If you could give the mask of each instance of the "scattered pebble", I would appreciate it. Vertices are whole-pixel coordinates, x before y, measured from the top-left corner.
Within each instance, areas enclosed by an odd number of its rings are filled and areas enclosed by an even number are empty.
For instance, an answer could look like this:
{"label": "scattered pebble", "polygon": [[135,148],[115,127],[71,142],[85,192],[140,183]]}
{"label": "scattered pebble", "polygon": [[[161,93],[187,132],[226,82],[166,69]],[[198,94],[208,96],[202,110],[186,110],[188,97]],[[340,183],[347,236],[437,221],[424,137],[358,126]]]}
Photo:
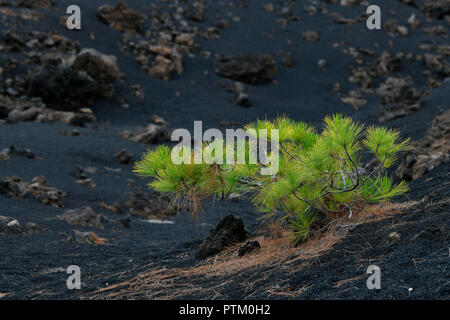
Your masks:
{"label": "scattered pebble", "polygon": [[319,40],[319,35],[316,31],[310,30],[303,32],[301,36],[303,39],[309,42],[315,42]]}
{"label": "scattered pebble", "polygon": [[118,163],[125,164],[129,164],[132,162],[133,156],[128,150],[124,149],[125,150],[122,150],[115,155],[114,158]]}

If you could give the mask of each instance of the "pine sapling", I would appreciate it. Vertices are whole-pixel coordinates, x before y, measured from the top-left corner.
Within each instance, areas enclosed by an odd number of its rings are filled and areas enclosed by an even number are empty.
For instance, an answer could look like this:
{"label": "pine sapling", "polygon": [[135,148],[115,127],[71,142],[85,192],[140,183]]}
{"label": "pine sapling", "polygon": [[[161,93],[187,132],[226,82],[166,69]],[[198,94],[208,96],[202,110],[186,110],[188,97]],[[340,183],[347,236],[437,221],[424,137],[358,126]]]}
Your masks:
{"label": "pine sapling", "polygon": [[[186,209],[196,214],[201,208],[201,201],[208,199],[227,199],[249,195],[253,203],[264,218],[276,217],[285,221],[291,231],[294,242],[300,242],[308,239],[314,226],[322,221],[345,216],[351,218],[355,210],[362,211],[367,204],[384,202],[407,192],[408,188],[404,180],[395,185],[393,178],[387,175],[384,169],[392,166],[397,159],[399,153],[409,149],[409,140],[401,140],[398,130],[371,126],[367,128],[347,117],[338,114],[324,118],[324,130],[320,133],[304,122],[297,122],[286,117],[280,117],[271,121],[267,120],[259,120],[246,126],[245,129],[257,136],[261,129],[278,129],[279,157],[279,169],[275,175],[263,175],[259,172],[264,163],[250,163],[250,142],[246,141],[244,148],[236,142],[230,144],[220,139],[205,143],[201,147],[205,161],[200,164],[187,163],[175,164],[170,156],[176,152],[188,159],[194,158],[194,151],[189,149],[174,149],[164,146],[146,152],[141,161],[137,162],[134,171],[141,176],[153,178],[148,187],[170,195],[174,206],[181,210]],[[241,156],[247,160],[243,163],[235,163],[227,164],[226,157],[231,151],[237,158]],[[369,156],[373,157],[375,165],[371,170],[364,169],[360,163]],[[265,156],[269,158],[277,155],[266,152]],[[270,144],[273,138],[268,133],[267,138]],[[217,158],[218,150],[224,151]]]}

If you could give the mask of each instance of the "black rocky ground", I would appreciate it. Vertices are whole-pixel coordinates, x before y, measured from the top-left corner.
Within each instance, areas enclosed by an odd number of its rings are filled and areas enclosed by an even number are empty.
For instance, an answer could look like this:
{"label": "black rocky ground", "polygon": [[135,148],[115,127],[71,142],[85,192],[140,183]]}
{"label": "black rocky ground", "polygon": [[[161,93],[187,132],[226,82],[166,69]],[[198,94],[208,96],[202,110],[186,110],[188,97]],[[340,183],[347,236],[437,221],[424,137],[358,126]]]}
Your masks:
{"label": "black rocky ground", "polygon": [[[82,31],[69,31],[60,23],[67,10],[65,1],[0,1],[0,168],[0,222],[0,298],[90,298],[94,291],[137,274],[150,264],[154,267],[195,265],[195,252],[210,229],[229,213],[239,216],[250,231],[256,229],[258,215],[247,201],[216,202],[214,207],[207,206],[198,223],[183,215],[178,217],[167,211],[167,200],[147,190],[144,181],[132,174],[132,161],[155,143],[165,143],[171,128],[193,128],[193,120],[202,120],[204,128],[226,128],[240,126],[256,119],[283,114],[318,126],[325,115],[339,111],[367,124],[382,123],[400,129],[403,135],[418,140],[424,137],[436,116],[448,110],[450,97],[449,26],[450,10],[446,0],[437,8],[429,1],[378,1],[382,10],[383,30],[371,31],[366,28],[364,15],[367,4],[363,1],[179,1],[129,1],[127,7],[108,0],[108,7],[98,10],[106,1],[77,1],[82,11]],[[312,287],[296,298],[448,298],[448,226],[448,165],[437,165],[411,183],[410,199],[428,197],[420,206],[393,219],[360,226],[307,269],[291,275],[254,269],[275,285],[281,279],[292,293],[303,287]],[[383,289],[376,292],[366,290],[363,280],[336,287],[336,282],[360,275],[370,261],[377,261],[384,272]],[[197,294],[188,298],[275,298],[256,285],[251,291],[240,286],[240,278],[235,278],[219,295]],[[73,264],[81,266],[82,291],[66,289],[66,268]],[[60,218],[66,211],[87,207],[84,218],[95,224],[70,223]],[[401,223],[395,230],[402,236],[392,245],[383,244],[389,225]],[[448,131],[438,139],[448,146]],[[95,54],[83,55],[90,48],[96,49]]]}

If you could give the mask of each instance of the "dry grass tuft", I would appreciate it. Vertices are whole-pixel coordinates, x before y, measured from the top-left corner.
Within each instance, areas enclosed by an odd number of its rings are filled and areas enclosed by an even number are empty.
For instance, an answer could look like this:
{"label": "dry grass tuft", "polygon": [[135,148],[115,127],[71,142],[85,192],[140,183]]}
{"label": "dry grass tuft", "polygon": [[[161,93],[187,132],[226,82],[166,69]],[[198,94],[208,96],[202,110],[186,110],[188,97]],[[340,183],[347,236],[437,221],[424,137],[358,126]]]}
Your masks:
{"label": "dry grass tuft", "polygon": [[269,232],[272,239],[278,239],[283,237],[284,233],[284,229],[280,221],[271,221],[267,227]]}
{"label": "dry grass tuft", "polygon": [[393,215],[401,213],[418,205],[421,201],[408,201],[404,202],[396,203],[389,202],[383,203],[367,206],[361,211],[357,213],[355,217],[356,221],[364,223],[376,221],[381,220]]}
{"label": "dry grass tuft", "polygon": [[339,288],[344,285],[361,279],[366,275],[362,274],[354,277],[342,280],[335,283],[335,288]]}

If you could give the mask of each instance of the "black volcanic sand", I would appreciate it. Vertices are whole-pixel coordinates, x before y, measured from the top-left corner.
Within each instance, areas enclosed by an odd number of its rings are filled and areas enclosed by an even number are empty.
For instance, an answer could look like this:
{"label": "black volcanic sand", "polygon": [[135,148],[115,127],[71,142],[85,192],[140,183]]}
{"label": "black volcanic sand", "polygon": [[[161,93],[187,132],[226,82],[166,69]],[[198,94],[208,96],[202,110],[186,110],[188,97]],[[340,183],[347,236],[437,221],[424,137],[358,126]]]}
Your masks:
{"label": "black volcanic sand", "polygon": [[[248,229],[253,230],[258,224],[258,214],[247,201],[216,202],[213,208],[207,204],[198,224],[183,215],[173,218],[174,224],[150,224],[133,215],[130,229],[106,223],[103,230],[94,230],[70,225],[55,218],[66,210],[87,206],[112,219],[120,219],[124,214],[112,213],[100,207],[99,202],[123,204],[135,189],[127,183],[132,179],[144,190],[146,182],[132,174],[132,165],[118,164],[112,157],[123,148],[138,156],[151,146],[128,141],[118,135],[121,131],[147,125],[154,114],[161,116],[174,128],[193,129],[193,120],[202,120],[205,128],[220,128],[220,121],[235,122],[239,125],[261,118],[286,114],[294,119],[306,121],[318,126],[325,115],[336,112],[343,113],[368,124],[375,123],[376,115],[383,109],[377,96],[367,96],[368,103],[356,111],[332,92],[333,85],[339,81],[343,93],[355,89],[357,85],[347,82],[353,59],[341,51],[345,47],[368,48],[379,54],[385,50],[424,54],[419,44],[449,44],[448,37],[428,35],[419,29],[410,31],[410,36],[390,35],[384,31],[369,31],[362,22],[349,26],[336,24],[333,17],[319,13],[310,16],[303,10],[308,1],[297,1],[292,9],[301,18],[283,27],[275,21],[280,14],[265,12],[262,1],[206,1],[205,22],[189,22],[203,29],[222,19],[228,20],[229,25],[214,42],[196,37],[200,49],[184,59],[184,73],[165,83],[144,73],[134,56],[119,49],[122,33],[112,29],[95,17],[97,6],[115,1],[77,1],[82,10],[82,31],[67,31],[57,23],[66,10],[65,1],[56,1],[53,10],[36,10],[46,17],[41,22],[8,17],[11,24],[3,26],[5,30],[17,24],[16,32],[25,33],[32,30],[55,31],[77,41],[85,48],[94,48],[105,54],[114,54],[127,80],[115,86],[115,96],[124,98],[131,107],[125,110],[116,102],[97,101],[92,108],[98,120],[98,130],[90,123],[84,129],[59,123],[46,124],[26,122],[11,125],[0,125],[0,150],[13,144],[18,149],[28,148],[43,159],[29,159],[15,155],[8,161],[0,161],[0,177],[17,176],[28,182],[35,176],[45,176],[51,185],[64,191],[69,195],[63,199],[64,209],[47,206],[32,198],[14,199],[0,195],[0,215],[16,218],[22,224],[34,221],[42,230],[29,236],[0,234],[0,294],[5,293],[7,298],[29,298],[46,299],[89,298],[92,291],[117,282],[120,272],[132,276],[142,270],[144,265],[170,266],[195,264],[194,251],[209,230],[226,215],[232,213],[240,216]],[[287,279],[287,275],[260,270],[269,281],[286,280],[292,292],[308,284],[313,287],[297,298],[360,298],[399,299],[448,298],[448,238],[430,235],[412,241],[411,236],[434,226],[449,226],[448,196],[448,166],[441,166],[412,183],[408,198],[418,200],[427,194],[430,198],[413,211],[385,221],[359,226],[330,252],[318,258],[312,266]],[[253,107],[243,108],[231,103],[232,95],[218,84],[232,82],[215,75],[213,63],[215,54],[234,55],[247,54],[270,54],[278,61],[277,83],[258,86],[244,85]],[[403,135],[417,140],[424,135],[436,115],[447,109],[450,96],[450,81],[441,79],[445,84],[421,98],[424,106],[414,114],[391,121],[385,124],[401,129]],[[411,13],[416,13],[423,27],[441,25],[448,29],[445,20],[432,19],[428,22],[423,12],[416,8],[391,0],[379,1],[383,22],[395,17],[404,26]],[[382,269],[382,291],[368,291],[363,280],[334,288],[335,282],[362,274],[374,260]],[[220,298],[270,298],[256,287],[247,292],[238,283],[247,275],[243,274],[222,290]],[[418,88],[426,86],[424,62],[404,61],[402,70],[392,74],[396,76],[410,75]],[[99,245],[63,241],[74,230],[93,231],[100,237],[108,239],[107,244]],[[95,189],[73,183],[76,179],[72,174],[77,165],[97,167],[101,173],[92,176]],[[67,290],[65,268],[72,264],[79,265],[82,273],[82,290]],[[328,11],[354,18],[366,11],[364,6],[349,8],[325,3]],[[393,230],[402,234],[401,240],[390,247],[381,244],[390,231],[389,224],[407,221]],[[295,63],[292,68],[283,68],[277,56],[278,51],[287,51],[293,55]],[[301,35],[306,29],[319,32],[320,38],[315,44],[302,40]],[[130,85],[140,84],[146,94],[143,102],[132,97]],[[144,13],[150,1],[128,1],[132,7]],[[17,53],[0,54],[0,66],[12,57],[21,58]],[[82,135],[77,137],[63,136],[60,131],[78,129]],[[327,59],[328,65],[324,70],[317,66],[318,59]],[[208,50],[213,54],[210,59],[201,58],[200,50]],[[241,18],[241,22],[233,22],[228,12]],[[331,45],[344,41],[346,46],[335,49]],[[206,294],[188,298],[212,298]],[[232,8],[226,3],[238,3],[240,7]],[[90,32],[95,32],[96,40],[90,38]],[[274,1],[277,11],[282,7]],[[9,76],[5,69],[3,79]]]}

